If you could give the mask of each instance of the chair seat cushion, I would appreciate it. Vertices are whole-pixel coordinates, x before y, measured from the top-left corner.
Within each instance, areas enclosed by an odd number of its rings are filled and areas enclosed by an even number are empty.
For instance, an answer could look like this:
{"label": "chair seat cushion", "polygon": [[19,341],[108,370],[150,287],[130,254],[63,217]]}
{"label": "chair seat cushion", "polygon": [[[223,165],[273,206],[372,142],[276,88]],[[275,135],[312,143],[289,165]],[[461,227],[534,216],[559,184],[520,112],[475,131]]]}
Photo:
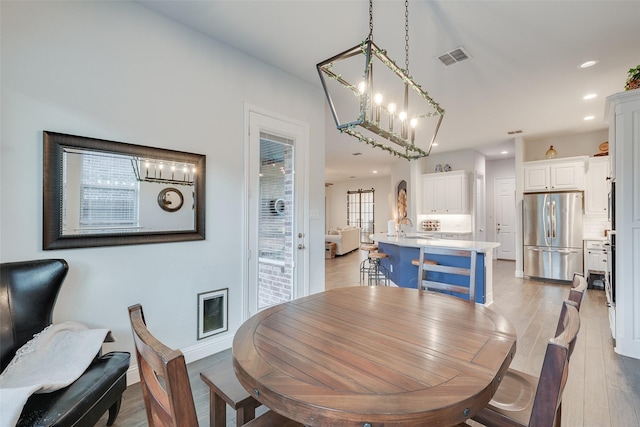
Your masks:
{"label": "chair seat cushion", "polygon": [[481,423],[485,422],[490,424],[490,421],[505,417],[516,422],[523,426],[528,426],[538,385],[538,378],[516,370],[509,369],[502,380],[496,392],[486,408],[472,418]]}
{"label": "chair seat cushion", "polygon": [[130,361],[130,354],[126,352],[111,352],[97,358],[89,367],[78,380],[67,387],[51,393],[35,394],[31,396],[25,405],[16,427],[38,426],[43,427],[51,427],[94,425],[100,418],[116,401],[126,389],[126,374]]}

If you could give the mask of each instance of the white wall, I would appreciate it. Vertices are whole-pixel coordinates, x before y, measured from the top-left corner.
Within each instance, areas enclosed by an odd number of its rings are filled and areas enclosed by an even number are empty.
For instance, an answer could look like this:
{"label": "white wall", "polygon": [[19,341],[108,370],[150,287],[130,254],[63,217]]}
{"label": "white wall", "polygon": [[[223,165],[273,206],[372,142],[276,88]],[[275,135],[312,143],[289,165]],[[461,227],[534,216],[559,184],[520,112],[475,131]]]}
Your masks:
{"label": "white wall", "polygon": [[327,211],[326,216],[327,230],[336,227],[343,227],[347,225],[347,192],[360,189],[364,190],[373,188],[375,190],[374,197],[374,227],[376,232],[387,231],[387,222],[390,218],[390,211],[389,198],[392,192],[390,181],[390,177],[385,177],[366,179],[355,179],[336,183],[325,190]]}
{"label": "white wall", "polygon": [[[127,307],[140,302],[153,332],[170,346],[186,350],[188,360],[227,348],[242,319],[242,292],[245,265],[242,258],[244,189],[243,152],[245,102],[309,124],[309,191],[309,210],[318,212],[318,219],[309,222],[311,293],[324,289],[324,190],[324,99],[321,89],[295,79],[286,74],[132,2],[1,2],[2,108],[0,255],[3,262],[45,258],[66,258],[71,268],[56,304],[53,321],[77,320],[91,327],[107,327],[113,331],[117,342],[105,345],[105,350],[133,350]],[[203,154],[207,155],[206,200],[206,241],[50,251],[42,251],[42,130],[53,131]],[[197,342],[196,310],[198,293],[229,287],[229,331],[204,341]]]}
{"label": "white wall", "polygon": [[604,142],[608,141],[608,129],[603,130],[581,133],[562,135],[550,137],[533,139],[527,138],[525,144],[524,157],[524,161],[544,160],[547,149],[552,145],[557,152],[557,157],[560,158],[586,155],[591,156],[599,152],[599,145]]}

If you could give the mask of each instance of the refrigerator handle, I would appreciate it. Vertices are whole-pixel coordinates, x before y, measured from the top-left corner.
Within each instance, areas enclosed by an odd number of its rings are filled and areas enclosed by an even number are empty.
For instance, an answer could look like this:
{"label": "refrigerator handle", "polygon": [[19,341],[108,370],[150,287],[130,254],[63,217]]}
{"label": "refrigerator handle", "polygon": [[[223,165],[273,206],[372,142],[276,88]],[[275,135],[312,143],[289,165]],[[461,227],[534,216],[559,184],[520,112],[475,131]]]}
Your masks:
{"label": "refrigerator handle", "polygon": [[552,199],[551,206],[551,219],[552,223],[551,227],[552,231],[552,238],[555,239],[556,237],[556,230],[557,226],[556,215],[556,201]]}
{"label": "refrigerator handle", "polygon": [[550,235],[549,210],[549,203],[547,199],[548,195],[546,194],[544,195],[543,206],[543,221],[543,225],[545,236],[545,244],[549,245],[550,243],[549,238],[550,240]]}

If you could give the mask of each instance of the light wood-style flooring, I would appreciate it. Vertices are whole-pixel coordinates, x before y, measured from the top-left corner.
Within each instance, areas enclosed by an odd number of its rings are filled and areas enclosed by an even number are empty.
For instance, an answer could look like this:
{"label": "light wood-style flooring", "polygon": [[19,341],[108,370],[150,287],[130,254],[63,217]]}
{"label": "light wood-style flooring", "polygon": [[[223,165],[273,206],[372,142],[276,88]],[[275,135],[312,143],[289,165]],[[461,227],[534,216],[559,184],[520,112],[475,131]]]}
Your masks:
{"label": "light wood-style flooring", "polygon": [[[613,350],[613,341],[610,334],[604,292],[595,290],[587,290],[581,310],[581,330],[570,364],[569,377],[563,400],[562,425],[572,427],[586,426],[611,427],[640,427],[640,360],[617,355]],[[490,307],[507,318],[516,326],[518,337],[517,352],[511,367],[535,375],[539,374],[547,341],[553,335],[562,302],[569,292],[566,285],[514,278],[515,263],[510,261],[494,261],[494,304]],[[359,263],[363,255],[358,250],[347,255],[325,260],[326,289],[359,285]],[[188,365],[200,426],[209,426],[208,389],[199,378],[199,372],[231,358],[231,351],[227,350]],[[133,384],[126,390],[120,414],[115,425],[126,427],[147,426],[146,417],[139,384]],[[235,414],[228,409],[228,427],[235,426]],[[104,416],[97,425],[103,425],[107,422]]]}

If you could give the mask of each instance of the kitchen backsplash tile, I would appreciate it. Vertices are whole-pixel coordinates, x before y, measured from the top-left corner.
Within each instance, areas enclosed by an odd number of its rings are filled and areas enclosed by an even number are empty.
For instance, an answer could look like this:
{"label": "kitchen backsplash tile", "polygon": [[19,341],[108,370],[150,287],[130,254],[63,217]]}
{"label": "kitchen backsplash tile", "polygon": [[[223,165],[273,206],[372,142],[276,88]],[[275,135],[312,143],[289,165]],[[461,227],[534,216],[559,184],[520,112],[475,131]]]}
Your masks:
{"label": "kitchen backsplash tile", "polygon": [[583,219],[583,238],[600,238],[605,236],[605,230],[609,230],[611,226],[609,221],[605,218],[590,218],[585,216]]}
{"label": "kitchen backsplash tile", "polygon": [[472,226],[471,215],[465,215],[459,214],[453,215],[450,214],[446,215],[418,215],[418,226],[419,228],[423,221],[440,221],[440,232],[472,232]]}

